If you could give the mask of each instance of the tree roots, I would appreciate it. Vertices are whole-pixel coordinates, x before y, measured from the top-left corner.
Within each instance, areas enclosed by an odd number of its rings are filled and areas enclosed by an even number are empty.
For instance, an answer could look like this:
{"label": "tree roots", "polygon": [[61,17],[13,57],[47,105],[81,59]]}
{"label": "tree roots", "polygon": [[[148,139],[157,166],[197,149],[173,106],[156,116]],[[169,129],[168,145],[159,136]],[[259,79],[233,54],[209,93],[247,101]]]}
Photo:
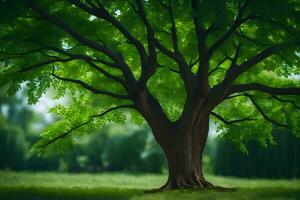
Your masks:
{"label": "tree roots", "polygon": [[147,191],[145,192],[150,193],[161,192],[163,191],[177,189],[192,189],[190,188],[199,189],[214,189],[218,191],[230,191],[233,189],[229,188],[225,188],[217,186],[215,186],[211,183],[203,178],[198,177],[196,176],[191,177],[193,178],[185,179],[180,178],[176,179],[170,179],[161,187],[160,188]]}

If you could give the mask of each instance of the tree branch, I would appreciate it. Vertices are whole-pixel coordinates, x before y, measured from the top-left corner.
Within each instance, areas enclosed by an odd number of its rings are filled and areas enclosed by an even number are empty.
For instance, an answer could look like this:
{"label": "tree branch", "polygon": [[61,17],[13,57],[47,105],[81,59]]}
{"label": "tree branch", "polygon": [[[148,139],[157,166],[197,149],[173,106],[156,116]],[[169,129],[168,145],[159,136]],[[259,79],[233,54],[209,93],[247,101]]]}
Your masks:
{"label": "tree branch", "polygon": [[210,71],[209,72],[209,76],[219,69],[220,69],[220,67],[225,61],[229,59],[229,58],[230,57],[226,56],[221,60],[220,60],[218,64],[217,64],[215,68]]}
{"label": "tree branch", "polygon": [[108,48],[104,45],[101,45],[83,36],[77,32],[65,23],[59,19],[55,17],[48,14],[47,11],[42,8],[33,0],[27,0],[28,5],[36,12],[40,15],[46,20],[63,30],[70,35],[79,42],[84,45],[88,47],[103,53],[111,58],[114,62],[118,64],[126,80],[130,85],[135,85],[136,81],[129,67],[126,63],[123,57],[120,53],[117,53]]}
{"label": "tree branch", "polygon": [[226,31],[224,35],[223,35],[209,48],[208,52],[208,56],[211,57],[212,55],[216,50],[218,48],[230,37],[239,26],[251,18],[249,17],[243,18],[244,13],[249,4],[250,4],[251,0],[246,0],[246,2],[239,8],[237,16],[236,16],[234,21],[227,31]]}
{"label": "tree branch", "polygon": [[[154,57],[156,61],[156,54],[155,47],[168,57],[174,60],[178,65],[180,70],[180,74],[182,78],[186,88],[189,92],[191,85],[192,78],[192,74],[183,56],[180,54],[178,46],[178,42],[175,23],[174,15],[171,4],[171,1],[168,2],[168,5],[162,4],[163,6],[169,13],[171,25],[171,33],[172,41],[175,52],[174,52],[170,50],[160,43],[158,39],[156,37],[155,39],[155,34],[153,29],[149,21],[146,16],[145,10],[141,0],[136,0],[137,8],[136,10],[134,6],[131,2],[130,4],[137,12],[137,13],[141,20],[144,24],[147,30],[147,36],[148,40],[149,52],[153,52]],[[158,66],[157,60],[154,66]],[[150,57],[151,59],[151,55],[150,53]],[[160,3],[162,3],[161,0]]]}
{"label": "tree branch", "polygon": [[46,20],[50,22],[63,30],[70,35],[75,39],[81,43],[93,49],[101,52],[107,55],[116,61],[119,61],[119,56],[112,51],[106,47],[95,42],[87,38],[86,38],[77,32],[65,23],[59,19],[55,17],[48,14],[47,11],[42,8],[33,0],[27,0],[28,5],[36,12],[42,17]]}
{"label": "tree branch", "polygon": [[300,109],[300,106],[295,103],[294,101],[286,99],[282,99],[278,97],[275,95],[271,95],[271,97],[279,101],[284,103],[288,103],[292,104],[295,108]]}
{"label": "tree branch", "polygon": [[[236,64],[234,60],[232,60],[232,64],[231,65],[227,71],[223,81],[219,84],[220,88],[222,88],[223,91],[221,93],[227,92],[233,81],[237,78],[243,73],[258,63],[265,59],[269,56],[273,54],[276,49],[282,47],[280,46],[284,44],[279,44],[267,48],[262,51],[259,53],[253,56],[249,59],[243,63],[239,65]],[[235,55],[237,55],[237,54],[239,50],[238,48],[237,51]],[[237,60],[237,56],[235,56],[236,58]]]}
{"label": "tree branch", "polygon": [[168,57],[174,60],[176,60],[176,54],[172,51],[167,48],[163,45],[162,45],[156,38],[154,42],[155,44],[155,45],[159,50],[160,51]]}
{"label": "tree branch", "polygon": [[166,5],[161,1],[160,1],[163,7],[168,11],[170,20],[171,28],[171,33],[172,43],[174,51],[175,57],[174,57],[176,62],[178,63],[179,69],[180,74],[182,78],[185,83],[185,86],[187,90],[188,95],[191,95],[192,91],[192,87],[191,86],[194,78],[189,66],[186,61],[179,49],[177,32],[173,9],[172,2],[171,0],[167,0],[168,4]]}
{"label": "tree branch", "polygon": [[35,69],[46,65],[51,64],[58,62],[68,62],[72,60],[74,60],[74,58],[70,58],[64,59],[60,58],[56,58],[56,59],[49,60],[39,63],[35,64],[30,66],[17,71],[16,73],[21,73]]}
{"label": "tree branch", "polygon": [[[207,48],[206,39],[206,33],[202,25],[198,16],[193,16],[193,21],[196,33],[197,39],[198,54],[199,60],[199,64],[197,72],[197,77],[199,81],[198,85],[200,85],[196,88],[200,88],[202,93],[206,93],[208,91],[209,87],[209,83],[208,79],[209,73],[209,53]],[[197,0],[192,0],[192,9],[194,13],[200,12],[198,11],[199,5],[199,1]]]}
{"label": "tree branch", "polygon": [[270,44],[256,40],[250,37],[243,33],[244,32],[240,29],[237,29],[239,30],[234,33],[239,37],[248,41],[248,42],[256,44],[260,46],[270,46]]}
{"label": "tree branch", "polygon": [[37,147],[39,148],[43,148],[55,142],[60,139],[62,139],[64,138],[70,134],[74,131],[85,125],[86,125],[91,122],[94,118],[101,117],[112,111],[122,108],[134,108],[134,105],[129,104],[127,105],[123,105],[117,106],[110,108],[107,110],[99,114],[89,116],[88,120],[76,126],[75,126],[69,130],[58,136],[52,139],[46,143],[39,146]]}
{"label": "tree branch", "polygon": [[141,0],[135,0],[135,2],[137,6],[137,9],[131,2],[130,4],[129,0],[127,1],[137,14],[139,18],[140,18],[146,29],[147,35],[147,41],[149,54],[148,59],[148,63],[144,65],[142,65],[142,71],[141,76],[139,81],[142,86],[145,87],[147,82],[149,79],[156,71],[159,66],[158,65],[157,56],[157,52],[155,46],[155,42],[156,42],[154,30],[146,16],[143,3]]}
{"label": "tree branch", "polygon": [[115,63],[111,63],[97,58],[98,59],[94,59],[88,56],[80,54],[72,54],[67,51],[51,46],[43,46],[48,49],[65,55],[75,59],[80,59],[84,61],[93,68],[95,69],[104,75],[108,78],[117,82],[120,83],[125,86],[125,81],[119,77],[117,76],[115,76],[109,73],[94,63],[95,62],[101,63],[112,67],[115,68],[119,69],[117,65]]}
{"label": "tree branch", "polygon": [[84,59],[84,61],[90,65],[90,66],[98,71],[104,75],[108,78],[121,84],[126,87],[126,85],[125,81],[121,78],[117,76],[113,75],[109,73],[105,70],[100,67],[88,59]]}
{"label": "tree branch", "polygon": [[52,46],[41,45],[43,46],[47,49],[54,51],[58,53],[60,53],[70,57],[78,59],[87,60],[95,62],[100,63],[113,68],[120,69],[120,68],[116,63],[107,61],[99,58],[92,58],[88,56],[81,54],[73,54],[68,52],[68,51]]}
{"label": "tree branch", "polygon": [[109,96],[120,99],[124,99],[128,100],[129,98],[128,96],[124,95],[116,94],[108,91],[102,90],[97,89],[86,83],[80,80],[67,78],[65,77],[61,77],[55,74],[54,72],[54,68],[53,67],[53,71],[51,75],[56,78],[60,80],[77,84],[90,91],[95,94],[100,94]]}
{"label": "tree branch", "polygon": [[135,46],[139,53],[141,61],[144,65],[147,59],[147,54],[145,49],[142,43],[129,32],[114,16],[112,16],[102,5],[100,1],[97,8],[95,5],[91,4],[90,3],[91,7],[90,7],[83,3],[79,0],[68,0],[74,5],[88,13],[97,17],[105,20],[111,24],[119,30],[128,40],[131,43]]}
{"label": "tree branch", "polygon": [[255,55],[249,59],[245,62],[238,66],[236,65],[232,65],[228,71],[228,73],[225,78],[226,79],[231,82],[244,72],[248,70],[250,68],[268,57],[274,53],[275,49],[279,48],[281,46],[279,45],[275,45],[265,49],[259,53]]}
{"label": "tree branch", "polygon": [[227,97],[226,96],[226,100],[238,97],[244,97],[244,95],[242,94],[234,94],[236,95],[231,95]]}
{"label": "tree branch", "polygon": [[173,48],[175,52],[175,53],[180,54],[178,44],[177,32],[176,27],[173,11],[172,7],[171,0],[168,0],[168,4],[165,8],[168,10],[169,14],[170,21],[171,25],[171,33]]}
{"label": "tree branch", "polygon": [[245,94],[243,95],[249,98],[254,106],[255,106],[258,111],[263,117],[264,119],[277,126],[280,127],[290,128],[287,124],[283,124],[274,120],[267,116],[260,106],[257,103],[252,95],[246,93],[242,93]]}
{"label": "tree branch", "polygon": [[224,123],[228,125],[229,125],[233,124],[247,121],[251,121],[256,120],[251,118],[250,117],[238,119],[232,120],[226,120],[225,118],[218,114],[214,112],[209,113]]}
{"label": "tree branch", "polygon": [[[180,75],[180,72],[177,70],[170,67],[168,67],[169,70]],[[166,67],[160,64],[159,65],[160,68],[164,68]]]}
{"label": "tree branch", "polygon": [[[41,46],[41,47],[30,51],[18,53],[9,53],[13,55],[20,56],[25,55],[33,53],[40,53],[45,56],[50,57],[55,59],[36,64],[24,69],[17,71],[19,72],[23,72],[31,70],[49,64],[57,62],[66,62],[77,59],[80,59],[84,61],[93,68],[100,72],[108,78],[115,81],[120,83],[125,86],[125,82],[119,77],[113,75],[109,73],[94,63],[95,62],[97,62],[112,66],[115,68],[117,66],[113,63],[112,63],[99,59],[94,59],[88,56],[80,54],[72,54],[67,51],[61,49],[53,46],[49,46],[43,45],[42,44],[35,41],[32,41],[37,44]],[[67,56],[71,58],[62,58],[55,56],[51,56],[42,52],[42,50],[50,50]]]}
{"label": "tree branch", "polygon": [[250,83],[246,84],[238,84],[232,85],[230,91],[229,89],[228,95],[238,92],[243,92],[251,90],[254,90],[264,92],[273,95],[300,95],[300,88],[296,87],[292,87],[280,88],[270,87],[262,84],[256,83]]}
{"label": "tree branch", "polygon": [[46,49],[51,50],[55,52],[60,53],[69,57],[76,59],[80,59],[84,61],[88,64],[93,68],[100,72],[108,78],[112,80],[116,81],[122,84],[123,85],[125,85],[125,81],[120,78],[109,73],[94,63],[94,62],[101,63],[108,66],[118,69],[119,69],[118,65],[116,63],[112,63],[98,58],[95,58],[95,59],[85,55],[79,54],[73,54],[68,52],[68,49],[67,51],[53,46],[44,45],[36,41],[32,41],[43,47],[43,49]]}

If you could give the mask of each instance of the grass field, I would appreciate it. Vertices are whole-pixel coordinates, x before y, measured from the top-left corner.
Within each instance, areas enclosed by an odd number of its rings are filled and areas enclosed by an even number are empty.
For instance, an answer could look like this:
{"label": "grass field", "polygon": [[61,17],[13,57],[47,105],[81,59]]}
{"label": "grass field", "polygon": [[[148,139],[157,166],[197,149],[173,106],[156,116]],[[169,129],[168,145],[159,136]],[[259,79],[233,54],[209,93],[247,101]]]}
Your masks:
{"label": "grass field", "polygon": [[41,172],[37,173],[21,173],[5,171],[0,171],[0,200],[35,200],[39,199],[44,200],[98,200],[121,200],[125,199],[140,200],[173,200],[180,199],[195,200],[202,199],[206,200],[211,199],[237,199],[241,200],[246,199],[252,200],[263,199],[271,199],[275,200],[284,199],[300,199],[300,180],[251,180],[210,176],[207,179],[218,185],[237,188],[235,191],[225,192],[210,190],[204,190],[194,189],[171,191],[151,194],[143,192],[146,190],[156,188],[162,185],[166,179],[165,175],[151,175],[144,174],[138,175],[115,173],[117,174],[68,174],[46,173]]}

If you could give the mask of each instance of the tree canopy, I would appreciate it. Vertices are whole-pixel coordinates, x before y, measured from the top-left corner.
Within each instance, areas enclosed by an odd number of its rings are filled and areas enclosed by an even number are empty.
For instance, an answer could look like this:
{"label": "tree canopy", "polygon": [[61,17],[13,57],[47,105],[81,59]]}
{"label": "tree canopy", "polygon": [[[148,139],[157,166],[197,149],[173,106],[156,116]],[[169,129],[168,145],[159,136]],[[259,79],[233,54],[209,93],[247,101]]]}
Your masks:
{"label": "tree canopy", "polygon": [[[296,0],[128,0],[60,0],[54,1],[10,0],[0,2],[0,85],[8,87],[8,93],[13,95],[25,82],[28,89],[28,102],[34,104],[50,87],[56,91],[55,99],[69,94],[72,98],[72,103],[66,106],[60,105],[50,110],[61,117],[60,121],[52,125],[45,130],[35,148],[44,147],[52,147],[57,150],[72,144],[74,135],[90,131],[91,128],[100,128],[111,122],[123,122],[129,112],[136,123],[143,123],[136,99],[143,94],[152,99],[156,109],[150,114],[163,113],[169,121],[174,122],[180,120],[188,102],[196,93],[212,102],[210,114],[218,124],[218,130],[222,131],[223,135],[242,147],[242,141],[253,139],[263,144],[273,142],[271,132],[273,126],[290,129],[296,134],[300,132],[300,69],[299,65],[300,57],[300,2]],[[286,112],[291,121],[287,123]],[[231,130],[230,135],[226,133],[227,128]]]}

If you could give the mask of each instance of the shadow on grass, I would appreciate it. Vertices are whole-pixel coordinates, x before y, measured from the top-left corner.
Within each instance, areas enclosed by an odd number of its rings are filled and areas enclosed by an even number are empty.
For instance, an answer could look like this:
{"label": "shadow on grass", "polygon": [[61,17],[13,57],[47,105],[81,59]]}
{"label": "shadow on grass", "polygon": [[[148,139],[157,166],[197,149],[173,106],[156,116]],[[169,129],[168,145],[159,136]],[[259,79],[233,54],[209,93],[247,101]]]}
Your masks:
{"label": "shadow on grass", "polygon": [[[257,196],[261,197],[263,199],[270,199],[274,198],[279,199],[300,199],[300,190],[295,188],[262,188],[260,189],[256,189]],[[254,189],[249,190],[252,191],[254,191]]]}
{"label": "shadow on grass", "polygon": [[249,188],[238,188],[234,190],[225,190],[201,189],[190,189],[167,191],[150,194],[146,194],[143,190],[123,188],[108,188],[102,187],[90,188],[82,188],[78,187],[68,188],[46,187],[2,187],[0,190],[0,199],[3,200],[71,200],[130,200],[128,199],[137,200],[179,200],[183,199],[196,200],[203,199],[207,200],[214,199],[225,199],[232,200],[230,199],[246,200],[253,199],[257,200],[270,199],[300,199],[300,190],[295,188],[288,188],[266,187],[247,189]]}
{"label": "shadow on grass", "polygon": [[3,188],[3,186],[0,190],[0,199],[3,200],[55,200],[86,200],[127,200],[136,195],[141,195],[143,194],[142,190],[119,188],[105,188],[101,187],[97,188],[81,188],[77,187],[69,188],[63,188],[31,187],[11,187]]}
{"label": "shadow on grass", "polygon": [[156,193],[149,194],[149,193],[142,196],[137,197],[137,196],[133,197],[133,200],[179,200],[183,199],[194,200],[213,200],[217,199],[228,200],[248,200],[252,199],[259,200],[293,200],[300,199],[300,190],[292,188],[260,187],[262,188],[236,188],[233,190],[226,190],[204,189],[182,189],[171,191],[167,191]]}

